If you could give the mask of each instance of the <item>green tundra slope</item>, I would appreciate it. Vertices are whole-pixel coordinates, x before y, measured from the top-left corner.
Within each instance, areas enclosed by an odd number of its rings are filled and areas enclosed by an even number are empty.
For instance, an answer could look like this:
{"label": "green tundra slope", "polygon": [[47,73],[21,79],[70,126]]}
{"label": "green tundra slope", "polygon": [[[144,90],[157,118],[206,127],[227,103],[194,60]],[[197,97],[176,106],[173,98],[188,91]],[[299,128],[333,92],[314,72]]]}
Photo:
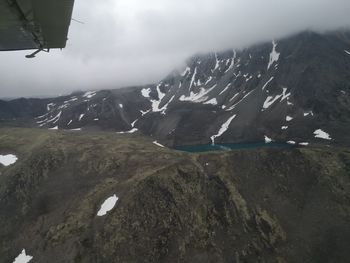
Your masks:
{"label": "green tundra slope", "polygon": [[[40,263],[73,262],[338,262],[347,262],[350,256],[348,246],[350,239],[350,150],[323,146],[310,148],[245,150],[199,154],[190,154],[156,146],[149,138],[133,135],[120,135],[113,133],[92,133],[13,128],[0,128],[0,154],[16,154],[19,160],[11,166],[0,166],[0,262],[13,262],[23,249],[33,257],[32,262]],[[120,197],[114,208],[104,216],[96,216],[104,200],[115,194]]]}

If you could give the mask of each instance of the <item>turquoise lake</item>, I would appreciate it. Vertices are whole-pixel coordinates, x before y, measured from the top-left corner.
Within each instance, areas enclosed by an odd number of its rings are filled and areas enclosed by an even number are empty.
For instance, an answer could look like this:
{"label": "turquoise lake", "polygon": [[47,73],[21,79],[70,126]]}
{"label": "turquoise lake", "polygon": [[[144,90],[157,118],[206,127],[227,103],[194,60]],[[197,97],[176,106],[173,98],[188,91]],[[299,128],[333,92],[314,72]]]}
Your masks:
{"label": "turquoise lake", "polygon": [[220,151],[227,150],[250,149],[269,148],[291,149],[296,147],[297,146],[285,143],[280,143],[274,142],[270,143],[261,142],[257,143],[245,143],[223,144],[214,144],[216,145],[208,144],[191,145],[179,146],[173,148],[180,151],[191,152],[193,153],[198,152]]}

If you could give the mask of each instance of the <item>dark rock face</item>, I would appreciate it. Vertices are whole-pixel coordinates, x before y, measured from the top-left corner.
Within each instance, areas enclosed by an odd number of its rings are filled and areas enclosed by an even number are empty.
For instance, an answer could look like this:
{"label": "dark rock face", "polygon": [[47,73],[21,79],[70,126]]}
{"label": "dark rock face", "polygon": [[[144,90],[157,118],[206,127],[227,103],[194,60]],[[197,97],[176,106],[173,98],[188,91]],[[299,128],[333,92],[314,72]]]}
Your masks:
{"label": "dark rock face", "polygon": [[346,32],[338,32],[322,35],[311,32],[305,32],[288,38],[237,51],[231,50],[223,52],[195,56],[188,60],[186,69],[182,72],[173,72],[158,84],[141,87],[134,87],[117,90],[82,93],[48,100],[18,100],[0,103],[0,119],[20,118],[34,118],[35,125],[48,128],[70,129],[113,130],[122,132],[138,130],[144,134],[153,136],[167,144],[174,145],[215,142],[220,143],[249,142],[263,141],[265,136],[280,142],[291,141],[297,143],[307,142],[312,143],[325,141],[315,137],[315,130],[321,130],[329,134],[333,140],[328,142],[349,145],[350,113],[350,34]]}
{"label": "dark rock face", "polygon": [[[77,133],[65,131],[53,132],[35,129],[1,129],[1,134],[7,140],[0,140],[0,148],[16,154],[19,159],[14,165],[0,168],[0,204],[2,209],[0,215],[0,262],[12,262],[23,248],[33,257],[33,262],[237,262],[347,262],[350,255],[348,248],[350,240],[350,194],[350,155],[349,150],[335,147],[305,148],[287,150],[265,149],[203,154],[187,154],[155,146],[150,140],[136,135],[120,135],[102,132]],[[97,216],[97,212],[105,199],[115,193],[119,198],[116,206],[103,217]]]}

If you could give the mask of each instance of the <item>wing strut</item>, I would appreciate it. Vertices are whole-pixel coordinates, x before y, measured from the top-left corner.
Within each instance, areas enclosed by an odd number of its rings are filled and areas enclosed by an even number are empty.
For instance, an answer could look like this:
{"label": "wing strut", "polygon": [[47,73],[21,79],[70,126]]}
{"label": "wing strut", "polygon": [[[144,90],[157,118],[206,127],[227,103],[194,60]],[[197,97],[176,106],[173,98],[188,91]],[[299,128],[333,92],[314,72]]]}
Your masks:
{"label": "wing strut", "polygon": [[45,52],[49,52],[50,49],[45,50],[45,49],[40,48],[34,52],[30,54],[25,56],[27,58],[34,58],[39,52],[44,51]]}

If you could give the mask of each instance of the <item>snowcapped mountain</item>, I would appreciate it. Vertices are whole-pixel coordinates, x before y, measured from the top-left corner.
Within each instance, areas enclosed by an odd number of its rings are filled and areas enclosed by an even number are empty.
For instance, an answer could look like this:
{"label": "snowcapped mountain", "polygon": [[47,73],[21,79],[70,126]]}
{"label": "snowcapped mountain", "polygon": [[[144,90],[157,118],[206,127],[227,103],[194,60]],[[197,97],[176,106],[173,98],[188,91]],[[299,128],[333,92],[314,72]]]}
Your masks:
{"label": "snowcapped mountain", "polygon": [[6,119],[31,117],[37,127],[78,130],[83,129],[102,130],[113,130],[124,133],[140,132],[152,136],[165,143],[172,145],[178,145],[198,143],[224,143],[267,141],[278,141],[304,145],[321,141],[345,144],[350,144],[350,137],[347,133],[350,127],[350,34],[346,32],[335,32],[322,35],[311,32],[305,32],[288,38],[258,45],[242,50],[232,50],[195,56],[187,61],[187,65],[182,72],[174,72],[155,85],[114,90],[94,91],[50,99],[36,100],[27,100],[23,99],[0,103],[0,118]]}

